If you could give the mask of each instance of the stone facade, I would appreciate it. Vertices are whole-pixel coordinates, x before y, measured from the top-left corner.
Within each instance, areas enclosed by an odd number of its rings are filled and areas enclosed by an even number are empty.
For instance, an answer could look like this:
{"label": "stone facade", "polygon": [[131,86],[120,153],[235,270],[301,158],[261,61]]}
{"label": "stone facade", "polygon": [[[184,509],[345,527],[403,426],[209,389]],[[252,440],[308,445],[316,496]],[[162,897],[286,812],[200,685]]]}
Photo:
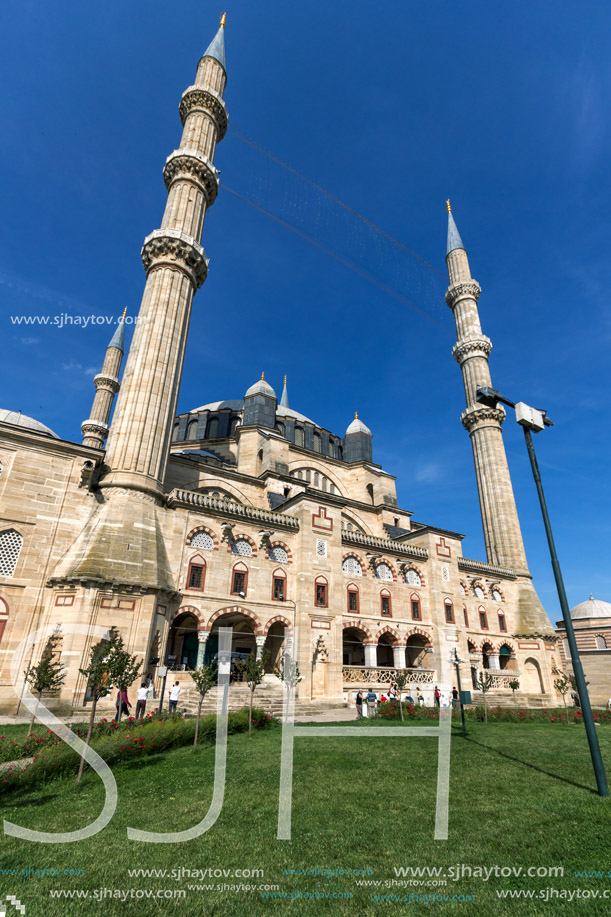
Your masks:
{"label": "stone facade", "polygon": [[239,400],[211,403],[175,419],[192,299],[206,277],[208,263],[201,242],[205,213],[217,196],[216,146],[226,132],[224,36],[222,26],[179,103],[183,132],[180,148],[169,156],[163,175],[169,195],[161,227],[146,238],[142,251],[147,283],[105,450],[103,446],[112,400],[116,392],[122,349],[109,347],[82,445],[61,440],[48,431],[5,420],[0,427],[0,710],[11,711],[17,702],[10,681],[10,662],[15,656],[21,671],[43,651],[42,643],[32,647],[27,638],[38,627],[58,628],[62,635],[61,656],[69,675],[55,704],[64,709],[83,707],[88,689],[80,672],[97,637],[69,633],[72,623],[119,629],[129,650],[143,659],[144,671],[155,675],[155,659],[169,662],[179,680],[189,681],[188,669],[215,657],[218,627],[232,625],[235,654],[270,652],[269,683],[287,635],[295,639],[301,675],[297,702],[343,703],[360,686],[373,685],[384,691],[397,670],[408,669],[411,694],[420,688],[430,702],[435,683],[447,694],[454,681],[450,658],[457,651],[465,689],[482,670],[491,672],[496,699],[512,697],[508,682],[517,679],[524,699],[541,704],[553,701],[552,667],[559,662],[554,634],[536,595],[528,572],[502,439],[502,413],[475,405],[475,386],[489,384],[489,341],[481,332],[477,310],[478,285],[471,278],[465,250],[457,246],[448,253],[450,284],[447,299],[456,319],[458,339],[454,352],[463,372],[468,405],[462,419],[472,439],[486,541],[487,563],[466,559],[462,553],[462,535],[412,520],[410,511],[398,507],[394,477],[373,461],[372,432],[356,417],[341,438],[288,407],[287,387],[279,405],[273,388],[262,378]]}

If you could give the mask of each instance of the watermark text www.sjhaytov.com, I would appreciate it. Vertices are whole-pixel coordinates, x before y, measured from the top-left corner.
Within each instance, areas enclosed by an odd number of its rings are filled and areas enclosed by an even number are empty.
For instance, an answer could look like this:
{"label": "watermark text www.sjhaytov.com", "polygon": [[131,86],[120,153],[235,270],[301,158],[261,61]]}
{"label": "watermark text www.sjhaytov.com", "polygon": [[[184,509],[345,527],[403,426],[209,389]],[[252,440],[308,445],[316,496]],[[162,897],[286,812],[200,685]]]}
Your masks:
{"label": "watermark text www.sjhaytov.com", "polygon": [[61,329],[65,327],[74,327],[84,329],[92,325],[104,325],[109,326],[121,324],[134,325],[142,322],[142,318],[127,315],[124,317],[96,315],[72,315],[65,312],[58,315],[10,316],[11,324],[19,326],[46,326]]}

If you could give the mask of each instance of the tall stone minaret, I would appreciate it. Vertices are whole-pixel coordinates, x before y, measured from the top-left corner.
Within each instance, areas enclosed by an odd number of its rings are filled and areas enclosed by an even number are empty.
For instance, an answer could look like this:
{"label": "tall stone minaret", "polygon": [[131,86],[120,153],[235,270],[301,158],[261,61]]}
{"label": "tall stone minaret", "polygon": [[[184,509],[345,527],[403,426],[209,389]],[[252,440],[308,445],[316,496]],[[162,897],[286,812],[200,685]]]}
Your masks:
{"label": "tall stone minaret", "polygon": [[467,406],[460,418],[471,439],[483,526],[485,545],[488,562],[513,569],[516,574],[529,575],[520,526],[503,442],[502,429],[505,413],[501,407],[489,408],[476,402],[476,387],[492,386],[488,360],[492,345],[490,339],[482,334],[477,303],[482,288],[471,276],[467,254],[457,229],[448,200],[448,232],[446,260],[450,283],[445,298],[454,315],[458,340],[452,352],[462,371]]}
{"label": "tall stone minaret", "polygon": [[187,88],[180,99],[180,115],[184,127],[180,147],[167,158],[164,170],[168,198],[161,226],[145,239],[142,255],[147,281],[109,436],[106,457],[107,474],[100,482],[101,487],[131,488],[157,496],[161,495],[168,458],[172,424],[175,415],[193,297],[206,278],[208,261],[200,244],[206,210],[213,204],[218,192],[218,173],[213,164],[216,145],[225,135],[228,121],[223,95],[226,83],[224,36],[225,20],[224,14],[217,34],[199,62],[194,85]]}
{"label": "tall stone minaret", "polygon": [[106,351],[101,373],[94,377],[94,383],[96,390],[91,411],[88,419],[81,424],[84,445],[102,449],[108,433],[108,424],[115,394],[120,390],[119,374],[124,352],[124,325],[126,313],[125,309]]}

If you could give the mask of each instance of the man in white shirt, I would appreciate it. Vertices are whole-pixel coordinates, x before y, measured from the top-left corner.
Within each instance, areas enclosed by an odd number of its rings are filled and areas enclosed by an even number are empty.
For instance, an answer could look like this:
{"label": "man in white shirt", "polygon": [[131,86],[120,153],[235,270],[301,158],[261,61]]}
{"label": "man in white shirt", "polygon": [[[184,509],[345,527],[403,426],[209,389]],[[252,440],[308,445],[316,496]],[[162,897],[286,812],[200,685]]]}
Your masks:
{"label": "man in white shirt", "polygon": [[149,693],[149,689],[144,681],[137,693],[137,698],[136,711],[135,715],[136,719],[143,718],[145,712],[146,702]]}
{"label": "man in white shirt", "polygon": [[173,684],[170,690],[169,697],[169,712],[171,713],[176,712],[178,699],[180,694],[180,686],[178,681]]}

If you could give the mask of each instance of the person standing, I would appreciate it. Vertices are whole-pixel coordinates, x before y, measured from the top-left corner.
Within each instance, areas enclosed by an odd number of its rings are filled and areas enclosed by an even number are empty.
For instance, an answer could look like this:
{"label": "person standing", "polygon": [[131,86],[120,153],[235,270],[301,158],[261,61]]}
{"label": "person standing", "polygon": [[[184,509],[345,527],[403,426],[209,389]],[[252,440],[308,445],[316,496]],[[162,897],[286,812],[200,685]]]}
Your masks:
{"label": "person standing", "polygon": [[452,706],[456,709],[459,705],[459,697],[457,688],[454,686],[452,690]]}
{"label": "person standing", "polygon": [[116,701],[116,711],[115,722],[119,722],[120,713],[129,716],[129,710],[131,707],[127,694],[127,690],[124,688],[118,690]]}
{"label": "person standing", "polygon": [[357,720],[361,719],[363,715],[362,710],[363,699],[361,690],[359,689],[356,696],[356,702]]}
{"label": "person standing", "polygon": [[435,684],[434,694],[434,698],[435,706],[439,708],[440,706],[441,694],[438,686],[436,685]]}
{"label": "person standing", "polygon": [[143,682],[137,693],[137,700],[135,718],[137,720],[144,717],[147,699],[149,692],[146,682]]}
{"label": "person standing", "polygon": [[372,718],[377,716],[377,698],[375,693],[371,688],[366,697],[367,704],[368,718]]}
{"label": "person standing", "polygon": [[417,694],[417,700],[420,707],[424,706],[424,697],[420,689],[418,687]]}
{"label": "person standing", "polygon": [[170,690],[169,697],[169,713],[175,713],[177,709],[177,705],[180,693],[180,685],[178,681],[176,681]]}

